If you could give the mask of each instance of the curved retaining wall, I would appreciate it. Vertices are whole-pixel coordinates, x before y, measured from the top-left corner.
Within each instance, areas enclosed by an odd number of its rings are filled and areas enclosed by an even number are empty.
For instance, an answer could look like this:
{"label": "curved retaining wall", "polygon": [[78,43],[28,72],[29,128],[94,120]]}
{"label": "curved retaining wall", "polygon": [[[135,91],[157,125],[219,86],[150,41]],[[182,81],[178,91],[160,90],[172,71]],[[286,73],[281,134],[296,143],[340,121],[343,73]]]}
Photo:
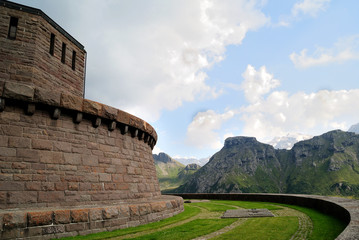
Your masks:
{"label": "curved retaining wall", "polygon": [[81,234],[136,225],[158,220],[183,211],[183,200],[178,197],[161,196],[152,154],[152,149],[157,141],[157,134],[148,123],[132,115],[112,107],[58,91],[42,89],[31,85],[0,81],[0,223],[1,239],[20,237],[34,237],[47,238]]}
{"label": "curved retaining wall", "polygon": [[359,200],[355,200],[343,198],[312,195],[277,194],[259,194],[255,193],[251,194],[216,194],[200,193],[196,194],[190,193],[186,194],[173,194],[179,196],[185,199],[206,199],[229,200],[248,201],[271,202],[295,205],[311,208],[313,208],[322,212],[333,216],[343,221],[348,224],[344,231],[335,239],[340,240],[359,240]]}

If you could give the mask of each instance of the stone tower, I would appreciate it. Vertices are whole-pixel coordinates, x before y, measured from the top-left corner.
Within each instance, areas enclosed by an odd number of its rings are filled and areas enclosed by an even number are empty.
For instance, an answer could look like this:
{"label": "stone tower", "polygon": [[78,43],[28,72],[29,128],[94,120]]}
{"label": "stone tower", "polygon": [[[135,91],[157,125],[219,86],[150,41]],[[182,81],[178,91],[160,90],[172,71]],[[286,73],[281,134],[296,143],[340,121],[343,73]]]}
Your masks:
{"label": "stone tower", "polygon": [[157,140],[157,134],[151,125],[137,117],[115,108],[83,98],[85,81],[86,51],[82,45],[44,13],[40,10],[8,1],[0,0],[0,200],[0,239],[23,238],[53,238],[83,234],[128,227],[159,220],[183,211],[183,198],[161,195],[151,151]]}

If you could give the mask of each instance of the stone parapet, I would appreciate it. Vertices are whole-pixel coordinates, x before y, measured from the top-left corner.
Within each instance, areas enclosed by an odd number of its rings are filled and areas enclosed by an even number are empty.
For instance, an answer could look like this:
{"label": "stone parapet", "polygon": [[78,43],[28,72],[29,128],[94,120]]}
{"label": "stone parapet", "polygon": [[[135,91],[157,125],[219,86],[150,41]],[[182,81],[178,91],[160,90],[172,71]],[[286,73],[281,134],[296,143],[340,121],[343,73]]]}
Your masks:
{"label": "stone parapet", "polygon": [[23,210],[14,209],[6,210],[0,210],[0,239],[7,239],[23,238],[30,239],[49,239],[74,236],[113,230],[136,226],[153,222],[175,215],[183,211],[183,198],[172,196],[162,196],[162,197],[150,199],[146,201],[139,201],[123,202],[117,201],[98,206],[79,206],[67,208],[35,208]]}
{"label": "stone parapet", "polygon": [[111,132],[115,127],[119,127],[123,133],[133,130],[131,134],[145,141],[153,148],[157,140],[157,133],[151,125],[139,118],[121,110],[93,101],[69,94],[54,90],[43,89],[36,86],[15,82],[5,82],[0,80],[0,95],[2,107],[0,105],[0,111],[3,111],[5,107],[6,99],[23,101],[27,103],[26,114],[33,114],[36,108],[34,104],[39,104],[48,106],[53,108],[52,118],[57,119],[62,111],[56,111],[56,109],[60,110],[62,109],[74,111],[74,120],[77,124],[82,120],[82,116],[79,117],[78,114],[85,114],[90,115],[94,120],[94,126],[97,127],[102,121],[102,119],[109,121],[108,128]]}
{"label": "stone parapet", "polygon": [[247,201],[270,202],[288,204],[301,206],[315,209],[327,214],[331,215],[341,220],[347,224],[347,226],[341,234],[335,240],[359,240],[359,200],[336,197],[332,197],[315,195],[289,194],[244,193],[219,194],[213,193],[184,193],[182,194],[173,194],[179,196],[185,199],[205,199],[228,200]]}

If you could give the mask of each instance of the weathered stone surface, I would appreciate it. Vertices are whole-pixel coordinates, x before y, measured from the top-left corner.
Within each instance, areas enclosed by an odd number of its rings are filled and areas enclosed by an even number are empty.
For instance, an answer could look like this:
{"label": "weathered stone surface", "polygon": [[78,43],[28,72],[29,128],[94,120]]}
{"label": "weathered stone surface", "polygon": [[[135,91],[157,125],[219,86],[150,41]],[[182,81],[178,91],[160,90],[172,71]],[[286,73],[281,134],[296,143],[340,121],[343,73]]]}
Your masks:
{"label": "weathered stone surface", "polygon": [[30,227],[35,226],[50,225],[52,224],[53,216],[53,212],[51,211],[47,211],[43,212],[28,212],[27,215],[28,219],[28,223]]}
{"label": "weathered stone surface", "polygon": [[274,217],[274,215],[267,209],[243,209],[245,210],[239,209],[232,209],[230,210],[225,210],[227,211],[223,214],[221,218],[245,218],[264,217]]}
{"label": "weathered stone surface", "polygon": [[66,224],[71,222],[70,211],[71,210],[57,210],[55,211],[54,212],[54,224]]}
{"label": "weathered stone surface", "polygon": [[61,96],[61,92],[57,91],[49,90],[41,88],[36,88],[35,91],[34,101],[53,106],[60,106]]}
{"label": "weathered stone surface", "polygon": [[88,222],[89,220],[88,213],[89,215],[89,210],[87,209],[80,209],[76,210],[71,210],[71,214],[70,212],[71,218],[71,222],[75,223],[82,222]]}
{"label": "weathered stone surface", "polygon": [[3,93],[3,97],[7,98],[11,98],[19,100],[29,101],[33,101],[34,96],[34,92],[35,88],[32,86],[18,83],[12,82],[6,82],[4,88]]}
{"label": "weathered stone surface", "polygon": [[105,105],[103,105],[102,110],[101,116],[108,119],[112,120],[116,119],[116,118],[118,114],[118,109]]}
{"label": "weathered stone surface", "polygon": [[83,102],[83,98],[73,95],[62,93],[61,96],[60,106],[66,108],[79,111],[82,111]]}
{"label": "weathered stone surface", "polygon": [[101,114],[102,110],[102,106],[104,105],[97,102],[86,99],[84,99],[83,102],[83,110],[85,113],[92,114],[97,116]]}

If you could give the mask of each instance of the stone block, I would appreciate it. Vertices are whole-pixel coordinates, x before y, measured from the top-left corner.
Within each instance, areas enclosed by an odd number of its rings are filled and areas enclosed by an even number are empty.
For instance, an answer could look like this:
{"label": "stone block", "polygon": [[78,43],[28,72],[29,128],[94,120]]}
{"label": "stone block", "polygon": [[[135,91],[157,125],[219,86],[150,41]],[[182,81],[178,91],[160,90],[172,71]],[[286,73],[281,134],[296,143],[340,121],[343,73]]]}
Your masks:
{"label": "stone block", "polygon": [[112,120],[115,120],[117,117],[118,113],[118,109],[105,105],[103,105],[102,108],[101,116],[104,118]]}
{"label": "stone block", "polygon": [[26,213],[22,212],[14,212],[10,213],[4,213],[3,218],[3,223],[4,229],[23,228],[27,226],[27,217]]}
{"label": "stone block", "polygon": [[41,88],[36,88],[35,90],[34,101],[53,106],[60,106],[61,94],[61,92],[49,90]]}
{"label": "stone block", "polygon": [[27,191],[9,191],[8,194],[8,203],[13,204],[21,204],[36,203],[37,201],[37,193],[32,191],[31,192]]}
{"label": "stone block", "polygon": [[71,222],[70,211],[71,210],[58,210],[54,211],[54,223],[57,224],[66,224]]}
{"label": "stone block", "polygon": [[3,95],[3,97],[7,98],[20,100],[27,101],[33,101],[34,97],[34,93],[35,89],[33,86],[22,84],[14,82],[6,82],[4,86]]}
{"label": "stone block", "polygon": [[17,191],[24,190],[24,185],[26,185],[22,182],[5,181],[1,182],[0,183],[0,191]]}
{"label": "stone block", "polygon": [[68,153],[64,153],[64,160],[66,164],[75,165],[80,165],[81,163],[81,156],[80,154]]}
{"label": "stone block", "polygon": [[11,125],[7,125],[9,126],[1,126],[0,131],[1,134],[4,135],[9,136],[13,136],[22,137],[23,131],[22,127]]}
{"label": "stone block", "polygon": [[73,224],[69,224],[65,225],[65,228],[66,232],[81,231],[87,230],[89,228],[88,225],[89,224],[83,223],[71,223]]}
{"label": "stone block", "polygon": [[130,214],[131,217],[136,216],[140,216],[139,209],[138,211],[138,206],[136,205],[130,205],[128,206]]}
{"label": "stone block", "polygon": [[42,235],[54,234],[61,233],[65,232],[65,226],[63,225],[58,225],[56,226],[52,226],[42,227]]}
{"label": "stone block", "polygon": [[91,222],[96,221],[104,220],[103,219],[103,209],[101,208],[94,208],[89,210],[89,217]]}
{"label": "stone block", "polygon": [[48,150],[52,150],[52,141],[48,140],[36,139],[32,139],[32,140],[31,144],[33,149]]}
{"label": "stone block", "polygon": [[66,142],[54,141],[53,144],[53,151],[66,152],[70,153],[72,152],[72,148],[71,143]]}
{"label": "stone block", "polygon": [[83,112],[94,115],[99,116],[101,114],[102,110],[102,108],[103,104],[86,99],[84,99],[83,102]]}
{"label": "stone block", "polygon": [[166,208],[166,203],[162,201],[163,202],[156,202],[150,203],[152,211],[153,212],[161,212],[165,210]]}
{"label": "stone block", "polygon": [[53,211],[44,211],[40,212],[28,212],[27,215],[28,219],[28,223],[30,227],[36,226],[51,225],[53,221]]}
{"label": "stone block", "polygon": [[84,98],[73,95],[71,95],[63,93],[62,92],[61,97],[60,106],[64,108],[65,108],[82,112],[83,100],[83,99]]}
{"label": "stone block", "polygon": [[9,137],[9,143],[8,141],[9,146],[8,144],[9,147],[20,148],[30,148],[31,142],[30,138],[16,137]]}
{"label": "stone block", "polygon": [[77,209],[75,210],[71,210],[70,214],[71,216],[71,222],[73,223],[84,222],[88,222],[89,220],[89,210],[87,209]]}
{"label": "stone block", "polygon": [[26,182],[25,185],[25,189],[28,191],[40,191],[41,189],[41,182]]}
{"label": "stone block", "polygon": [[108,219],[117,218],[119,214],[117,207],[107,207],[103,209],[103,217],[104,219]]}
{"label": "stone block", "polygon": [[44,203],[51,202],[60,202],[65,200],[65,195],[63,191],[42,191],[38,192],[38,202],[46,202]]}
{"label": "stone block", "polygon": [[15,157],[16,155],[16,149],[14,148],[0,147],[0,156],[3,157]]}

